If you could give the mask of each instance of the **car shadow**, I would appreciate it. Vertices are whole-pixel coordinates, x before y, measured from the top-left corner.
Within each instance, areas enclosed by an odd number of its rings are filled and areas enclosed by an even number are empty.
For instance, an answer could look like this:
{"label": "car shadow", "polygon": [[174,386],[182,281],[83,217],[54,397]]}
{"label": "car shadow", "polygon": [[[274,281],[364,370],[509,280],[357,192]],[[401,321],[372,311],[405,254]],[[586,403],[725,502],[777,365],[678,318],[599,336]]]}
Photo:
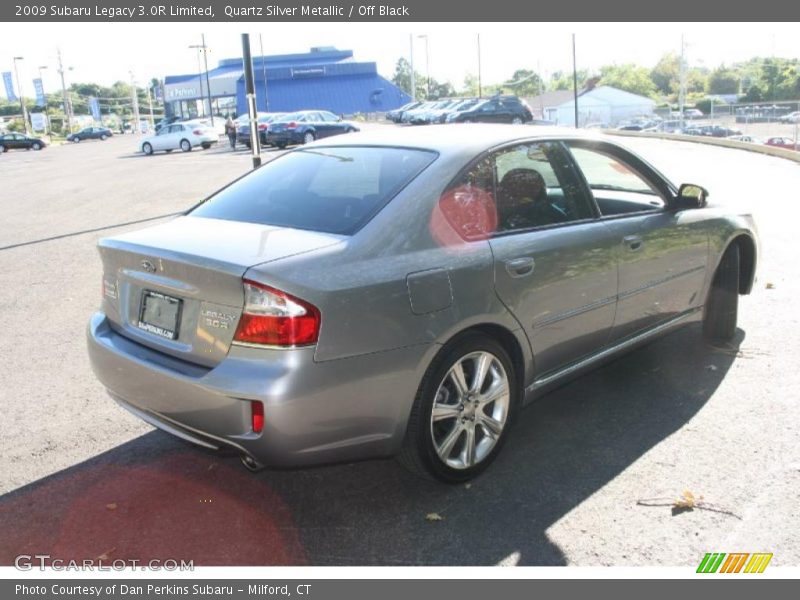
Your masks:
{"label": "car shadow", "polygon": [[565,565],[565,556],[546,534],[548,528],[686,423],[706,404],[732,365],[745,334],[739,329],[735,343],[724,349],[702,344],[698,325],[690,325],[551,392],[520,413],[509,442],[492,467],[469,485],[447,486],[417,478],[389,459],[298,470],[267,470],[253,475],[241,466],[237,458],[190,447],[161,432],[151,432],[75,466],[0,497],[0,564],[9,565],[18,554],[45,554],[64,559],[192,559],[196,565],[488,565],[510,558],[518,565]]}

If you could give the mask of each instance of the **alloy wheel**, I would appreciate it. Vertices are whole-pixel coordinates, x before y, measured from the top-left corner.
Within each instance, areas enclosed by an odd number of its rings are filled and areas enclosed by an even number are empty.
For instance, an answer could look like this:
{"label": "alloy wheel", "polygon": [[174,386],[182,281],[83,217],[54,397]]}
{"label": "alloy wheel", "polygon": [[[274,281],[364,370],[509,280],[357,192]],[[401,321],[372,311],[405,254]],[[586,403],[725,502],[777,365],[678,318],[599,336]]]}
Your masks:
{"label": "alloy wheel", "polygon": [[500,360],[494,355],[485,351],[477,351],[465,355],[453,364],[438,387],[431,413],[431,432],[434,448],[440,460],[452,468],[462,470],[475,466],[487,457],[500,439],[507,421],[510,405],[510,390],[508,376]]}

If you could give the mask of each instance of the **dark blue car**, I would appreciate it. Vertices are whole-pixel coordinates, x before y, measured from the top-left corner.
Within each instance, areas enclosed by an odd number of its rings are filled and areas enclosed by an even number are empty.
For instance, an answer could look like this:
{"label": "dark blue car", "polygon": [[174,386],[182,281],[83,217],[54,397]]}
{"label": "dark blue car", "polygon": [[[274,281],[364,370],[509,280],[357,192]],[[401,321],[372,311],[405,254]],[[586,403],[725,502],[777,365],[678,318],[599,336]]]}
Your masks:
{"label": "dark blue car", "polygon": [[276,146],[282,149],[289,145],[310,143],[315,140],[351,132],[360,131],[355,125],[342,119],[331,112],[319,110],[309,110],[286,114],[280,119],[270,124],[266,137],[266,141],[268,145]]}

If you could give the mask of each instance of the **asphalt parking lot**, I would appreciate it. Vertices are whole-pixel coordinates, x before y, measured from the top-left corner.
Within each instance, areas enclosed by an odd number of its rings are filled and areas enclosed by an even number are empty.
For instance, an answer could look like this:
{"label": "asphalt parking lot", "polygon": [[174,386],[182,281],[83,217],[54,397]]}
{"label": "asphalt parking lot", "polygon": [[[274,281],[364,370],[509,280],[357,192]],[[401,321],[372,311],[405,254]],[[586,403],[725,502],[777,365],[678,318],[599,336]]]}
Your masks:
{"label": "asphalt parking lot", "polygon": [[[764,249],[755,292],[741,301],[737,344],[727,349],[703,345],[697,326],[685,328],[547,395],[521,415],[509,443],[491,469],[468,486],[449,487],[420,480],[389,460],[290,471],[245,472],[236,457],[222,457],[187,445],[138,421],[111,401],[91,373],[85,350],[84,327],[100,300],[101,270],[94,243],[101,237],[147,225],[183,210],[250,168],[250,155],[224,148],[146,157],[136,153],[132,135],[107,140],[0,156],[0,305],[4,319],[0,350],[4,373],[0,390],[0,564],[12,564],[15,555],[45,553],[61,558],[182,558],[208,565],[306,564],[325,565],[697,565],[706,552],[773,552],[772,565],[800,565],[800,371],[800,331],[797,224],[800,220],[800,164],[744,151],[648,139],[620,139],[676,181],[701,183],[711,191],[711,199],[757,214]],[[702,500],[702,508],[676,510],[670,504],[687,489]]]}

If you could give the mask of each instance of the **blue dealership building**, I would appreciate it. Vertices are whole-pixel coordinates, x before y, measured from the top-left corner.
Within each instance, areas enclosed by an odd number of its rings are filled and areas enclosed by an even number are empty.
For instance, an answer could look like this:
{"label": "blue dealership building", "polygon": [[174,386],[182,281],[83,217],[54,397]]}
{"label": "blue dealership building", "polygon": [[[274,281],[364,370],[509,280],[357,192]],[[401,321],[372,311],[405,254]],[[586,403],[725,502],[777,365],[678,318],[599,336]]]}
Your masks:
{"label": "blue dealership building", "polygon": [[[328,47],[311,48],[309,53],[253,57],[257,110],[267,112],[288,112],[307,109],[327,110],[340,115],[388,111],[399,107],[411,100],[410,96],[377,72],[376,63],[356,61],[351,50],[339,50]],[[167,76],[164,81],[164,98],[167,116],[187,117],[208,114],[209,104],[215,115],[239,115],[247,112],[242,58],[222,59],[216,68],[202,73]]]}

